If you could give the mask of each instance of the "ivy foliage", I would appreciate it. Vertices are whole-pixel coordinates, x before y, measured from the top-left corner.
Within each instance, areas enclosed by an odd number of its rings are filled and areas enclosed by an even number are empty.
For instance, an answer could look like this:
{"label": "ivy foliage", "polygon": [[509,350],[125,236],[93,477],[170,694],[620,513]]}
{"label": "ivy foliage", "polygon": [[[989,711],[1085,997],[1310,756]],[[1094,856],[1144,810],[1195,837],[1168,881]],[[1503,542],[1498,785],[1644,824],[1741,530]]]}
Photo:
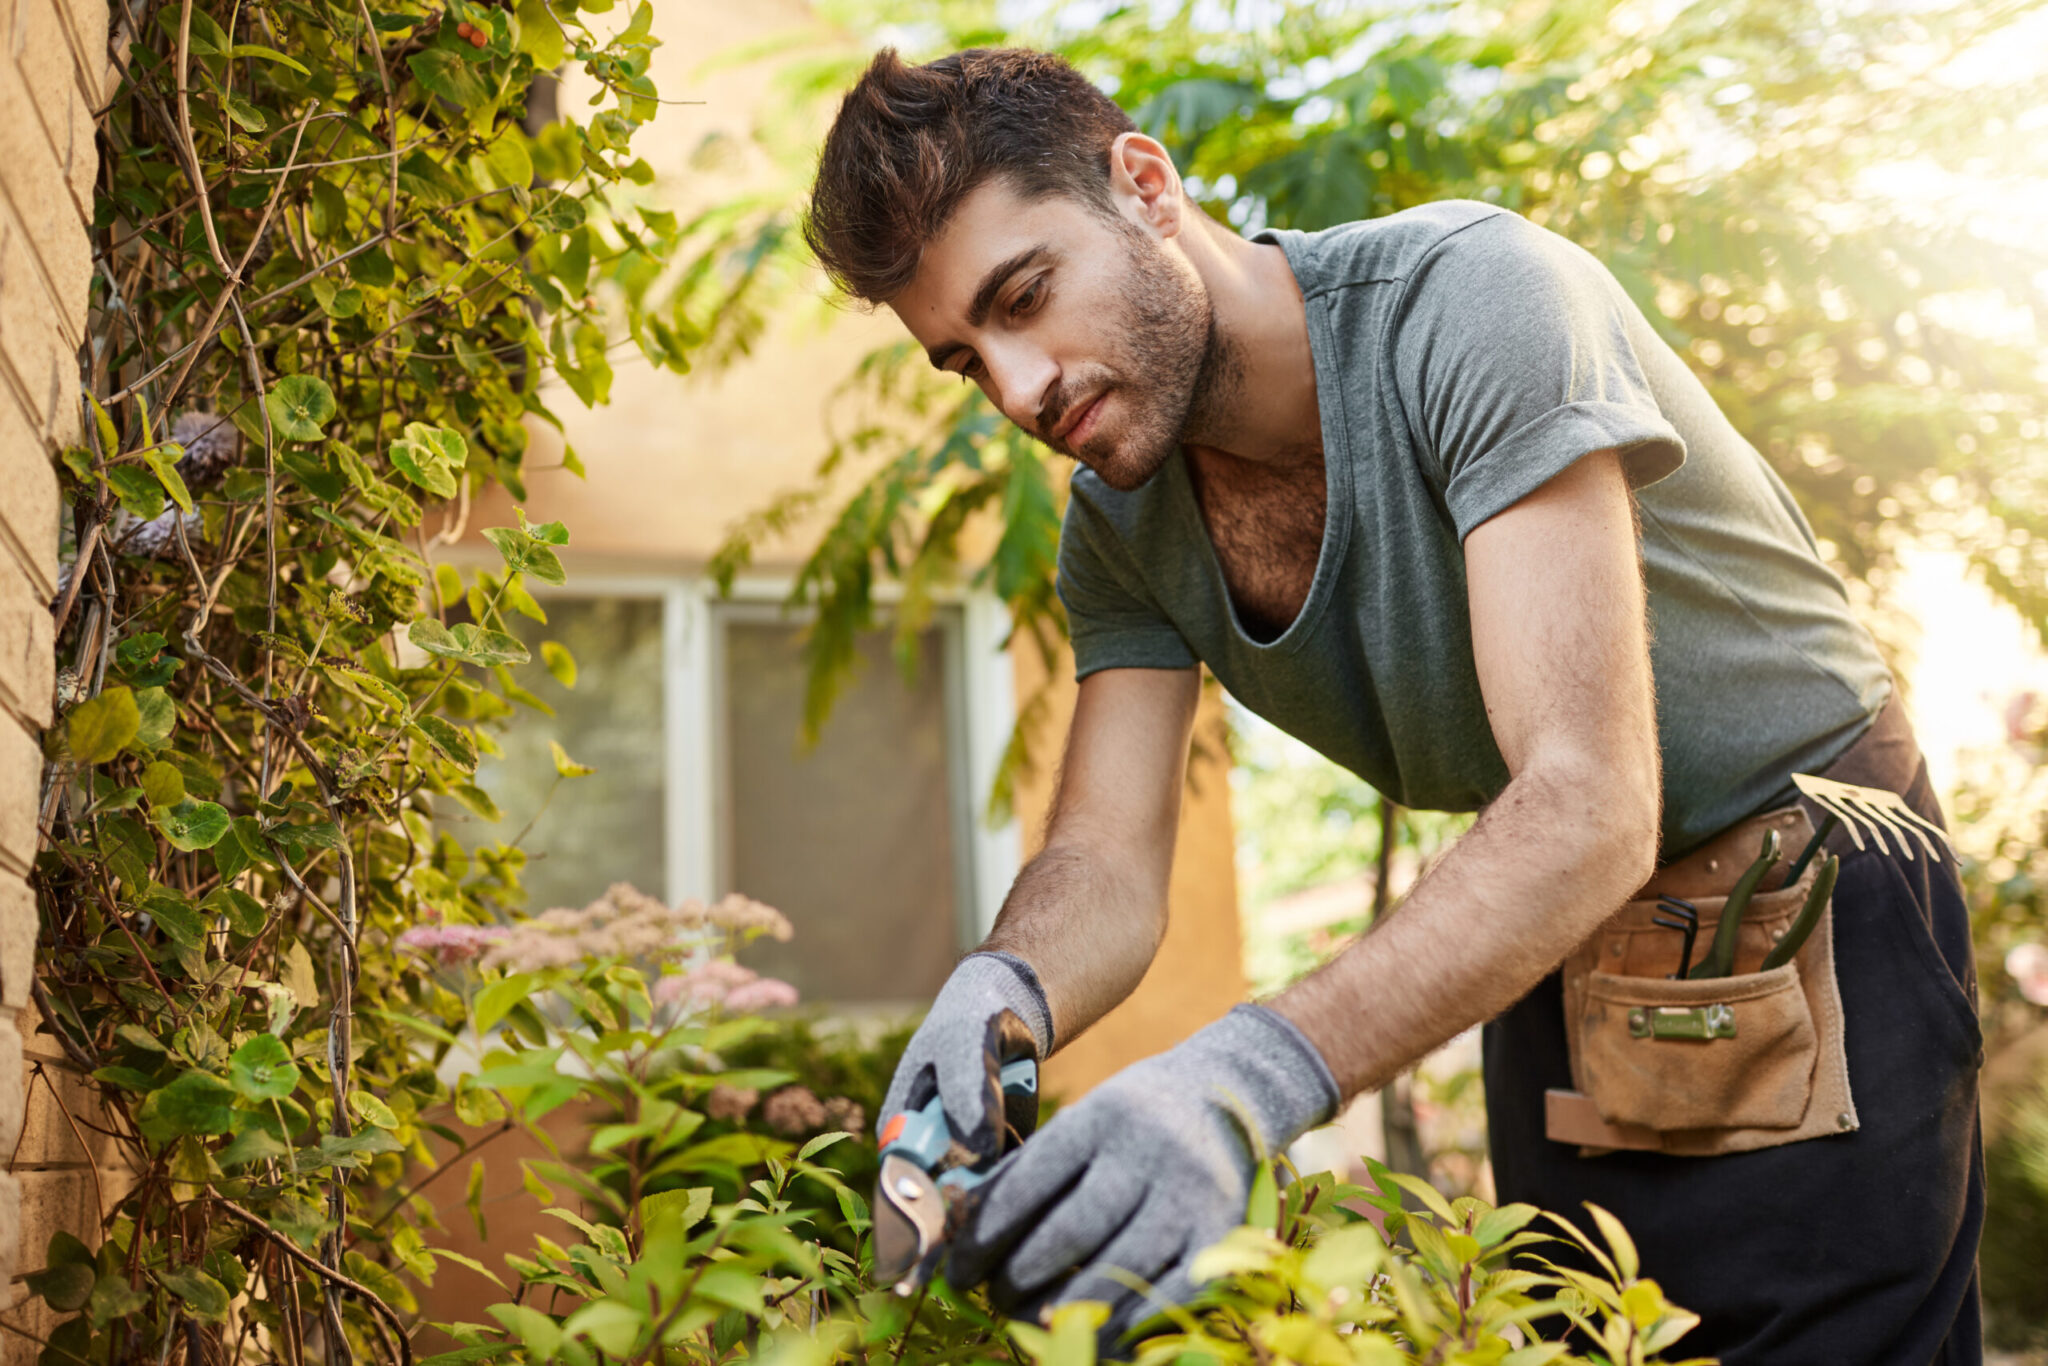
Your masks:
{"label": "ivy foliage", "polygon": [[[2004,60],[2036,31],[2043,0],[1937,0],[1868,10],[1815,0],[1703,0],[1664,9],[1635,3],[1416,5],[1043,6],[1024,14],[978,0],[849,1],[826,7],[836,27],[784,62],[785,84],[814,110],[846,89],[884,40],[920,61],[963,47],[1017,44],[1062,52],[1170,150],[1196,203],[1236,227],[1315,230],[1457,196],[1499,203],[1569,237],[1601,259],[1795,493],[1834,565],[1853,581],[1881,582],[1902,542],[1922,538],[1961,547],[1985,582],[2048,638],[2048,411],[2040,385],[2047,262],[2039,225],[2006,213],[2048,169],[2038,128],[2048,83],[2038,62]],[[851,659],[846,639],[873,620],[874,582],[901,579],[911,631],[932,578],[958,560],[974,511],[998,512],[996,547],[979,578],[1004,596],[1021,628],[1056,641],[1064,623],[1050,585],[1066,466],[1014,434],[979,392],[925,376],[908,342],[869,358],[846,382],[838,432],[816,478],[735,527],[719,563],[735,574],[758,544],[822,508],[825,522],[792,597],[815,608],[809,724],[821,724]]]}
{"label": "ivy foliage", "polygon": [[[95,1093],[88,1124],[107,1140],[94,1174],[104,1225],[59,1239],[33,1285],[67,1320],[44,1349],[48,1366],[151,1360],[408,1361],[414,1285],[432,1281],[431,1212],[395,1192],[409,1164],[435,1160],[427,1140],[492,1114],[496,1094],[442,1077],[419,1035],[462,1027],[465,1005],[391,939],[419,922],[492,923],[519,906],[523,855],[515,838],[463,851],[446,825],[499,814],[471,776],[499,728],[542,707],[521,681],[539,667],[573,680],[574,660],[552,644],[536,662],[507,626],[511,614],[546,621],[530,585],[563,583],[560,524],[490,528],[500,565],[465,573],[435,557],[464,534],[472,501],[493,484],[523,497],[531,433],[556,421],[551,402],[606,400],[618,346],[679,370],[702,332],[663,281],[717,247],[644,200],[655,175],[633,142],[655,113],[653,6],[602,0],[139,0],[114,6],[120,87],[101,116],[89,343],[80,368],[85,441],[62,458],[72,522],[56,604],[59,719],[46,738],[35,885],[42,928],[35,999],[47,1028]],[[589,102],[557,118],[558,92]],[[522,1000],[513,1025],[544,1028]],[[588,770],[557,754],[565,779]]]}

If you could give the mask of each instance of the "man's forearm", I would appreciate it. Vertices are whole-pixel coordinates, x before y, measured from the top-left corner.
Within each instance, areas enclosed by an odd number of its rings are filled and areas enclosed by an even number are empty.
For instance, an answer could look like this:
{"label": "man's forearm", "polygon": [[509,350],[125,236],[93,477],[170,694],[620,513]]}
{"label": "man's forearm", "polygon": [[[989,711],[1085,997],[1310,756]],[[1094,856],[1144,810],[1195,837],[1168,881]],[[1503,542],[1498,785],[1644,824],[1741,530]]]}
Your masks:
{"label": "man's forearm", "polygon": [[1346,1097],[1380,1086],[1457,1034],[1504,1011],[1548,973],[1649,877],[1655,860],[1655,806],[1617,813],[1607,799],[1611,785],[1533,770],[1511,784],[1393,914],[1349,950],[1271,1002],[1318,1047]]}
{"label": "man's forearm", "polygon": [[1012,953],[1033,965],[1047,996],[1054,1023],[1056,1046],[1064,1046],[1129,995],[1148,970],[1166,929],[1166,907],[1163,892],[1153,889],[1159,880],[1117,873],[1114,863],[1086,845],[1052,844],[1027,864],[1015,882],[984,948]]}

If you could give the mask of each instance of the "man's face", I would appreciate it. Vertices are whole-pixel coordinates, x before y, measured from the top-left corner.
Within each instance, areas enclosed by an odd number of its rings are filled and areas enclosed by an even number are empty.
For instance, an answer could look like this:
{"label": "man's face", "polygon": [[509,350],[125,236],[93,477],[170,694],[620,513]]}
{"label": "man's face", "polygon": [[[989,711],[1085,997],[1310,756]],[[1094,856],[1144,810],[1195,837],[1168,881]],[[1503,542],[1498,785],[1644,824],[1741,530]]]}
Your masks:
{"label": "man's face", "polygon": [[1113,489],[1133,490],[1151,478],[1178,447],[1211,340],[1211,304],[1200,278],[1177,249],[1164,244],[1152,231],[1060,195],[1027,202],[1001,179],[972,191],[924,254],[911,285],[888,303],[939,368],[971,379],[1018,427],[1095,470]]}

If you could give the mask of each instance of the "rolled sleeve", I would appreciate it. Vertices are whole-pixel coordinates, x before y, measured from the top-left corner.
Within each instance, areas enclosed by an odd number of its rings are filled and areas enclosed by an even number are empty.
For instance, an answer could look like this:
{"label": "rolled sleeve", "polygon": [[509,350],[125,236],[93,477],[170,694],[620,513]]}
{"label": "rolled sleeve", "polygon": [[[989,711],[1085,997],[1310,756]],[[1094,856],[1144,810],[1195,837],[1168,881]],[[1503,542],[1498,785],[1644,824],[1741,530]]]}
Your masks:
{"label": "rolled sleeve", "polygon": [[1625,477],[1633,488],[1651,484],[1677,470],[1686,458],[1683,441],[1656,401],[1635,346],[1648,326],[1611,273],[1582,249],[1512,213],[1499,213],[1453,234],[1435,249],[1411,279],[1396,324],[1393,349],[1397,393],[1461,541],[1476,527],[1532,493],[1583,456],[1610,448],[1621,452]]}

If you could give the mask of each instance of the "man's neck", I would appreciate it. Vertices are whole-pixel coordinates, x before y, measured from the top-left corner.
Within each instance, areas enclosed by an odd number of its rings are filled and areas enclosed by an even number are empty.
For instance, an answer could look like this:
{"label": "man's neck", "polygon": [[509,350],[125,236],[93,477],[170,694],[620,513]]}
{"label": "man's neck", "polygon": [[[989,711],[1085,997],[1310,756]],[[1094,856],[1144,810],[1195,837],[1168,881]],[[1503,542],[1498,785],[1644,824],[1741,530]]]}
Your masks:
{"label": "man's neck", "polygon": [[1204,454],[1269,465],[1291,465],[1320,459],[1322,436],[1304,300],[1281,247],[1250,242],[1219,226],[1202,220],[1183,236],[1184,250],[1208,289],[1213,312],[1214,340],[1183,444]]}

